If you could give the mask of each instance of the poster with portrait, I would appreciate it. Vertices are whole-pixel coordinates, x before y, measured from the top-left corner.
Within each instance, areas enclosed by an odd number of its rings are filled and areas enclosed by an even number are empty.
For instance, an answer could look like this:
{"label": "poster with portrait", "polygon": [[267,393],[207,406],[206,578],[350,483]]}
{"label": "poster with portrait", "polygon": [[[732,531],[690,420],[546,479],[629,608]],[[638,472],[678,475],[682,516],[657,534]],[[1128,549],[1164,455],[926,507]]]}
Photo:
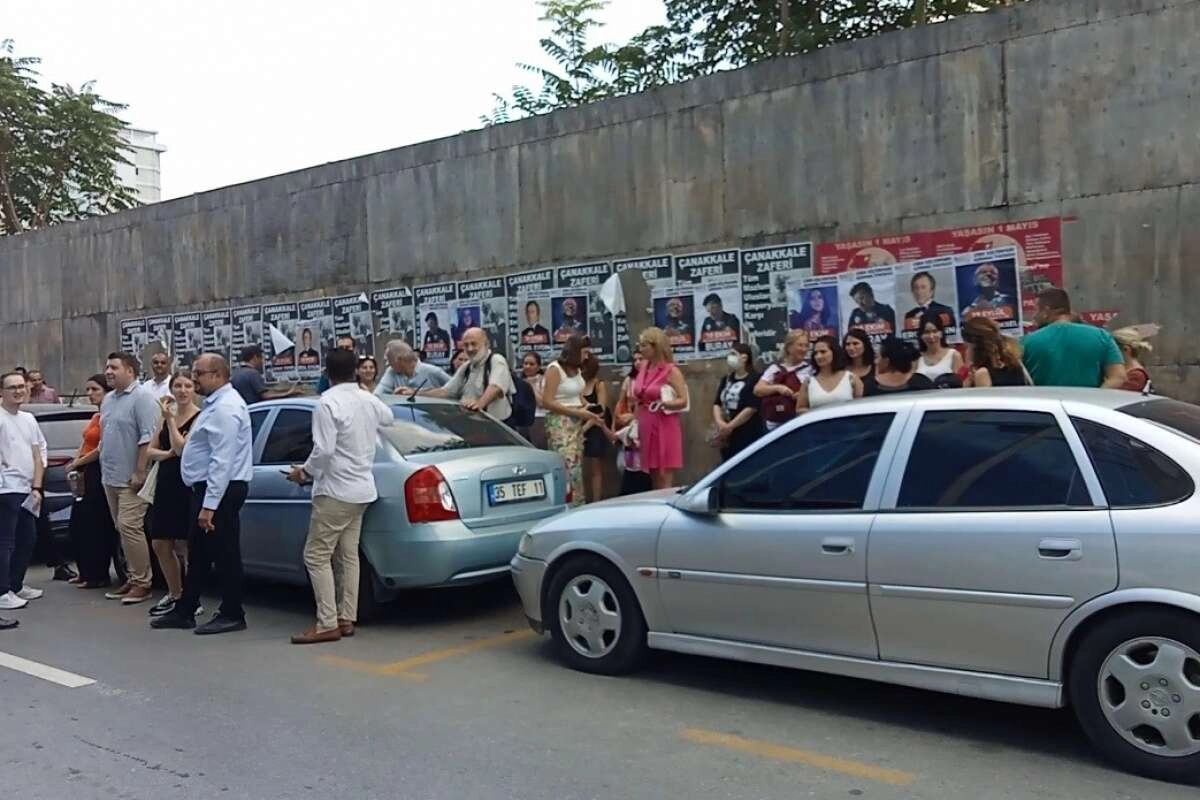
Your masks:
{"label": "poster with portrait", "polygon": [[354,340],[356,354],[360,356],[374,355],[374,324],[371,302],[365,293],[341,296],[333,298],[333,322],[335,343],[338,338],[349,336]]}
{"label": "poster with portrait", "polygon": [[1022,306],[1019,294],[1018,255],[1016,248],[1009,248],[964,253],[954,257],[960,321],[964,323],[973,318],[980,317],[993,320],[1007,336],[1022,336]]}
{"label": "poster with portrait", "polygon": [[653,315],[654,325],[665,332],[676,358],[682,362],[694,358],[696,351],[695,321],[696,317],[694,287],[685,285],[656,289],[652,294]]}
{"label": "poster with portrait", "polygon": [[463,328],[480,327],[489,335],[492,348],[503,355],[507,350],[509,308],[505,280],[501,275],[468,281],[459,281],[458,286],[458,308],[471,307],[472,319],[461,318],[457,320]]}
{"label": "poster with portrait", "polygon": [[123,352],[133,354],[138,357],[148,340],[146,318],[129,318],[120,321],[120,340],[119,349]]}
{"label": "poster with portrait", "polygon": [[724,356],[732,345],[742,339],[742,301],[739,250],[734,249],[675,256],[676,286],[681,290],[686,286],[691,286],[692,304],[696,318],[695,357]]}
{"label": "poster with portrait", "polygon": [[921,260],[899,265],[895,267],[895,296],[897,300],[897,309],[903,314],[899,321],[899,337],[919,345],[923,319],[936,321],[947,341],[954,343],[959,342],[957,288],[954,259],[948,256]]}
{"label": "poster with portrait", "polygon": [[[610,364],[615,360],[614,317],[599,298],[599,291],[604,282],[613,274],[611,264],[607,262],[595,262],[584,264],[563,266],[556,268],[556,285],[558,289],[569,291],[568,297],[584,297],[584,305],[581,310],[585,329],[591,343],[591,350],[601,363]],[[556,324],[556,341],[561,341],[557,335],[563,328]]]}
{"label": "poster with portrait", "polygon": [[230,313],[231,317],[231,352],[234,362],[240,363],[242,350],[247,347],[254,346],[263,346],[263,318],[261,305],[252,305],[233,308]]}
{"label": "poster with portrait", "polygon": [[556,289],[549,293],[549,303],[550,309],[552,349],[556,351],[574,334],[589,335],[587,310],[588,296],[586,290],[574,289]]}
{"label": "poster with portrait", "polygon": [[232,345],[232,313],[229,308],[203,312],[201,322],[203,333],[203,352],[219,354],[229,362],[238,354],[231,353]]}
{"label": "poster with portrait", "polygon": [[[790,282],[804,280],[812,276],[812,244],[807,242],[741,250],[742,322],[749,335],[749,341],[764,360],[769,363],[775,359],[790,327],[791,294],[788,288]],[[837,327],[835,310],[833,328]]]}
{"label": "poster with portrait", "polygon": [[451,329],[454,324],[451,306],[457,299],[457,285],[454,281],[437,284],[422,285],[414,287],[414,294],[417,328],[419,332],[417,348],[422,353],[423,360],[445,368],[450,365],[454,350],[451,338]]}
{"label": "poster with portrait", "polygon": [[173,315],[171,340],[173,344],[173,357],[175,369],[191,369],[196,359],[203,353],[203,329],[200,312],[187,312]]}
{"label": "poster with portrait", "polygon": [[295,303],[276,303],[261,306],[265,373],[266,382],[293,381],[299,381],[296,359],[298,350],[297,307]]}
{"label": "poster with portrait", "polygon": [[793,277],[786,284],[786,305],[789,329],[803,330],[808,332],[810,343],[822,336],[832,336],[841,342],[843,332],[840,327],[840,300],[837,276]]}
{"label": "poster with portrait", "polygon": [[415,347],[416,329],[414,314],[414,294],[407,286],[374,291],[371,295],[371,310],[378,323],[379,334],[398,334],[408,343]]}
{"label": "poster with portrait", "polygon": [[893,266],[882,266],[842,273],[838,277],[838,295],[842,334],[851,329],[862,329],[876,344],[897,332],[897,320],[895,308],[895,279]]}
{"label": "poster with portrait", "polygon": [[[674,285],[675,278],[674,261],[672,254],[661,254],[634,258],[617,260],[612,263],[613,274],[619,274],[627,270],[635,269],[641,272],[652,295],[656,289],[665,289]],[[617,363],[626,364],[632,361],[633,352],[625,314],[618,314],[614,321],[615,359]]]}
{"label": "poster with portrait", "polygon": [[154,315],[146,318],[146,329],[147,339],[146,343],[155,342],[161,343],[166,352],[173,357],[172,346],[173,315]]}
{"label": "poster with portrait", "polygon": [[298,303],[297,310],[299,339],[292,338],[297,347],[296,364],[300,380],[310,382],[318,381],[322,372],[325,357],[335,346],[333,311],[332,298],[319,298]]}
{"label": "poster with portrait", "polygon": [[506,276],[505,281],[508,306],[508,329],[511,333],[512,363],[519,363],[526,352],[537,352],[545,359],[551,350],[550,319],[548,292],[554,288],[554,269],[543,269]]}

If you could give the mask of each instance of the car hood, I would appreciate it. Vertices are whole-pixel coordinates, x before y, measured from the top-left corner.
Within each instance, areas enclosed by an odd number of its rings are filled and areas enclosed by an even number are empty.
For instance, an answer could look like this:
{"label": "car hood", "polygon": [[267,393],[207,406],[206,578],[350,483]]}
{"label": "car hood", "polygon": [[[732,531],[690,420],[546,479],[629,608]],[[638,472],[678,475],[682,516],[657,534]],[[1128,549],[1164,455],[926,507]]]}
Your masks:
{"label": "car hood", "polygon": [[653,563],[654,544],[661,526],[671,511],[671,504],[679,495],[679,489],[668,489],[622,497],[590,504],[563,513],[539,523],[532,528],[525,552],[535,558],[549,560],[564,551],[583,548],[616,554],[617,560],[632,563]]}
{"label": "car hood", "polygon": [[589,504],[586,508],[595,508],[619,506],[664,505],[673,503],[681,494],[681,489],[677,487],[666,489],[658,490],[623,496]]}

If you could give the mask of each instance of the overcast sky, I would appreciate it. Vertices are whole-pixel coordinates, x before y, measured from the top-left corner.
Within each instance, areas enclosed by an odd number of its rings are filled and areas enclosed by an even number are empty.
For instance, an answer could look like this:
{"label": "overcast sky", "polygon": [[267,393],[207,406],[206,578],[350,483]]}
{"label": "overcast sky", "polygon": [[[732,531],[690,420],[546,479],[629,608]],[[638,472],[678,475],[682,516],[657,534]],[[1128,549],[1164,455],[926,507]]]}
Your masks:
{"label": "overcast sky", "polygon": [[[102,95],[129,105],[124,117],[132,126],[156,130],[168,150],[163,157],[163,195],[168,198],[479,128],[479,115],[493,110],[492,92],[507,94],[514,83],[538,83],[515,66],[516,62],[545,63],[538,42],[547,30],[534,0],[198,0],[0,0],[0,39],[15,39],[17,55],[39,56],[44,79],[77,85],[94,78]],[[662,0],[612,0],[595,41],[620,41],[663,18]]]}

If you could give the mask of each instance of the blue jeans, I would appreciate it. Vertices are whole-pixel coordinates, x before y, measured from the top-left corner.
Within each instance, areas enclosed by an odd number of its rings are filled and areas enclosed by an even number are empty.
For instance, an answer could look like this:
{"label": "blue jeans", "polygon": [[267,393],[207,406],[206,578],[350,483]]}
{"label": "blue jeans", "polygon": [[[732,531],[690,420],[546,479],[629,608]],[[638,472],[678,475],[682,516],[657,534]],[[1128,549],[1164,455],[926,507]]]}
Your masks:
{"label": "blue jeans", "polygon": [[21,507],[28,495],[20,493],[2,493],[0,497],[0,596],[10,591],[17,592],[22,588],[26,571],[32,558],[36,542],[36,518]]}

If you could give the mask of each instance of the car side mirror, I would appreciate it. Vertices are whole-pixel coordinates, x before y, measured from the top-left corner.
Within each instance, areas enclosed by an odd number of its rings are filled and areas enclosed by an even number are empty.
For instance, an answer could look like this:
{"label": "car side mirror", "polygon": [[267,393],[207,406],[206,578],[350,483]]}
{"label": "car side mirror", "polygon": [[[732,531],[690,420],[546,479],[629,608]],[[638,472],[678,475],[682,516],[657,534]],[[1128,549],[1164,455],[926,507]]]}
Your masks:
{"label": "car side mirror", "polygon": [[704,516],[715,516],[718,511],[717,503],[718,495],[717,490],[711,487],[692,491],[681,497],[676,504],[676,508],[686,513]]}

